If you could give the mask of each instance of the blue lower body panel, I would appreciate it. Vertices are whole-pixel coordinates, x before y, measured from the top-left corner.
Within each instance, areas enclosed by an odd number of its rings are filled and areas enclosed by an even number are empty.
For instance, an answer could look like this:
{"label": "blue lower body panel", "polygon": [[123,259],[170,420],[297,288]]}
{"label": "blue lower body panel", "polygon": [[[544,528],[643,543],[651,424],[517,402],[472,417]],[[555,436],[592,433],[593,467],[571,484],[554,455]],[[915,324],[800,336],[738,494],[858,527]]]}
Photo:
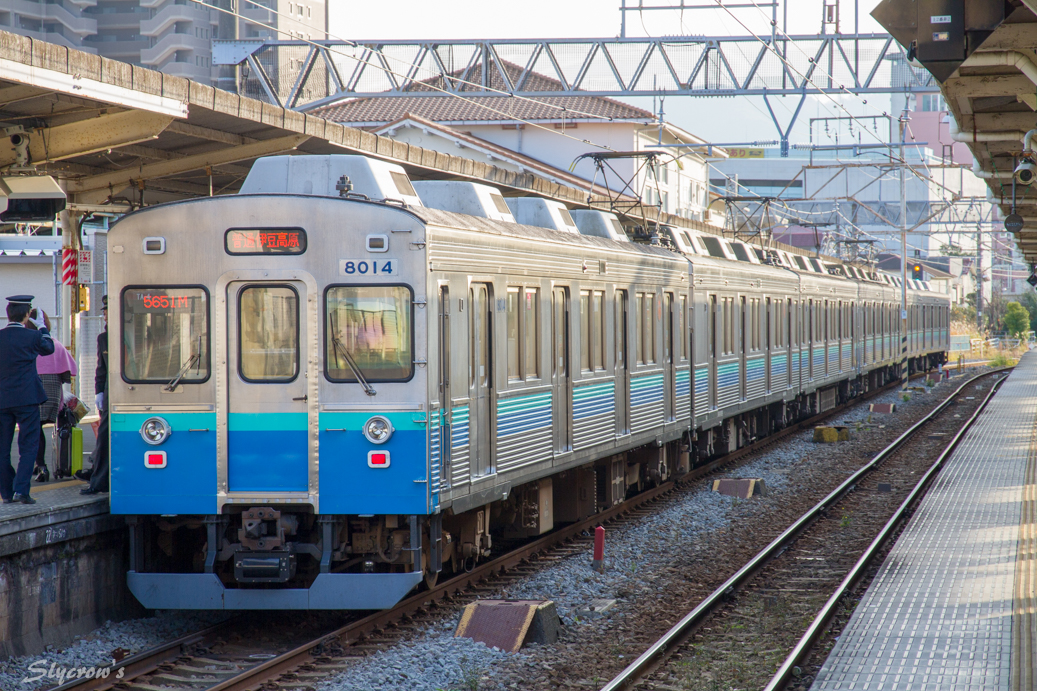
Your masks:
{"label": "blue lower body panel", "polygon": [[392,608],[424,578],[421,572],[382,574],[319,574],[308,589],[264,589],[226,588],[215,574],[139,573],[130,570],[127,576],[128,587],[144,607],[152,609],[227,610],[265,610],[298,609],[323,610],[378,610]]}
{"label": "blue lower body panel", "polygon": [[308,457],[307,432],[292,430],[264,431],[228,431],[228,479],[230,491],[288,491],[305,492],[308,488]]}

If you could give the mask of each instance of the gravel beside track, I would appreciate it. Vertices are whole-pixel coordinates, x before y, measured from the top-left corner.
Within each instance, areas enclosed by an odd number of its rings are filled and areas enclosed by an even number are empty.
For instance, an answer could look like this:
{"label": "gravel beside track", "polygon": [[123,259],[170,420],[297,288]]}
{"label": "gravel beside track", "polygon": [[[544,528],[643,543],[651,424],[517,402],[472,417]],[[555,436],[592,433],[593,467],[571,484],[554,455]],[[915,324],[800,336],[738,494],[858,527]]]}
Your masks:
{"label": "gravel beside track", "polygon": [[116,622],[106,622],[104,626],[76,639],[72,645],[60,649],[49,646],[41,654],[0,660],[0,689],[35,689],[56,685],[57,679],[53,675],[34,682],[25,682],[24,679],[36,677],[40,668],[49,671],[54,664],[56,674],[61,669],[67,670],[96,666],[111,666],[114,651],[121,649],[129,654],[140,652],[228,618],[224,612],[191,612],[161,611],[150,617]]}

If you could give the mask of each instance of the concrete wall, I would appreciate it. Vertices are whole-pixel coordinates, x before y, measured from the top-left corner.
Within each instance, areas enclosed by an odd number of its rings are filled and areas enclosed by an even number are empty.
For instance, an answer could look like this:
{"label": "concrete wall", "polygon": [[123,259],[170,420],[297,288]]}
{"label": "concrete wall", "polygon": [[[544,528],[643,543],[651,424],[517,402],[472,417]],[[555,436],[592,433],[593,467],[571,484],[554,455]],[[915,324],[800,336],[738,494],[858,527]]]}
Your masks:
{"label": "concrete wall", "polygon": [[[14,532],[16,520],[0,523],[7,534],[0,536],[0,658],[36,654],[49,645],[60,647],[70,644],[75,637],[96,629],[107,621],[142,615],[143,611],[124,585],[128,562],[127,531],[122,518],[103,513],[78,517],[66,510],[71,520],[41,525],[37,515],[35,524]],[[107,502],[99,502],[78,509],[81,515],[88,507],[102,507],[106,512]]]}

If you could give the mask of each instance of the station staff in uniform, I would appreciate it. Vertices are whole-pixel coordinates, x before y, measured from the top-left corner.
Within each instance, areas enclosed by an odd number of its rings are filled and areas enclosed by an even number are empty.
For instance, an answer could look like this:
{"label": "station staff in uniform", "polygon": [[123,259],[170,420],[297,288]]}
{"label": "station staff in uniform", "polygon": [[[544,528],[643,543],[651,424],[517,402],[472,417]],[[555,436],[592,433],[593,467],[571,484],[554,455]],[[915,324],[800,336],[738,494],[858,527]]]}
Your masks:
{"label": "station staff in uniform", "polygon": [[108,371],[108,351],[107,314],[108,295],[103,295],[102,300],[102,312],[104,319],[104,330],[97,336],[97,362],[95,372],[95,402],[100,418],[95,448],[91,456],[92,466],[89,479],[89,486],[81,490],[80,494],[91,495],[109,491],[109,403],[107,395]]}
{"label": "station staff in uniform", "polygon": [[[5,503],[20,502],[26,504],[36,503],[30,496],[30,481],[40,439],[40,405],[48,400],[36,368],[37,356],[53,354],[55,348],[43,318],[31,319],[37,330],[25,328],[30,319],[32,295],[19,295],[9,297],[6,310],[9,323],[0,332],[0,495]],[[17,471],[11,466],[11,449],[16,423],[19,429],[19,459]]]}

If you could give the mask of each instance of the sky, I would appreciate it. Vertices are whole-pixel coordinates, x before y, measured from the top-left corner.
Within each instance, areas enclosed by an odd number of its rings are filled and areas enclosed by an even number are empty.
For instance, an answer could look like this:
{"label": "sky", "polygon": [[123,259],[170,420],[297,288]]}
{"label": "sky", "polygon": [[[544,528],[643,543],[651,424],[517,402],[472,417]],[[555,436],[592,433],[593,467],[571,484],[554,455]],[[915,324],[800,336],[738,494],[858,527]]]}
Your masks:
{"label": "sky", "polygon": [[[445,39],[607,37],[620,35],[621,0],[380,0],[331,0],[329,29],[333,38],[360,39]],[[671,96],[664,103],[666,120],[692,133],[714,142],[743,142],[778,139],[777,131],[760,96],[716,99]],[[626,36],[665,36],[680,35],[747,36],[748,31],[769,35],[770,7],[726,11],[712,7],[700,10],[627,12]],[[776,9],[780,27],[787,10],[789,34],[819,34],[824,0],[788,0],[787,9],[780,4]],[[792,143],[808,141],[809,118],[845,115],[828,97],[809,97],[790,136]],[[854,31],[854,5],[858,12],[858,30],[863,33],[883,31],[869,15],[877,0],[842,1],[841,30],[845,33]],[[872,95],[865,106],[858,97],[836,97],[853,115],[873,115],[889,109],[889,97]],[[799,102],[796,97],[771,99],[778,116],[784,126]],[[621,99],[647,110],[653,110],[653,98]],[[644,0],[644,5],[679,5],[680,0]],[[712,0],[684,0],[710,6]],[[635,6],[639,0],[626,0],[628,6]]]}

